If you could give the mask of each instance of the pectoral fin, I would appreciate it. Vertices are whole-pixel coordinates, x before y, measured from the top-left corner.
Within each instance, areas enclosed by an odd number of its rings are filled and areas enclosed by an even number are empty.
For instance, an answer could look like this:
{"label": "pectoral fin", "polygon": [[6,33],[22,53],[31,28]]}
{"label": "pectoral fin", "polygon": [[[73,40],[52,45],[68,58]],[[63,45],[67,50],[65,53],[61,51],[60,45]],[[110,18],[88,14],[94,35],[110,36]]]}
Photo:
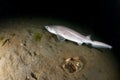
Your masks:
{"label": "pectoral fin", "polygon": [[58,40],[63,41],[65,41],[65,38],[61,37],[63,36],[57,35]]}
{"label": "pectoral fin", "polygon": [[82,43],[84,42],[80,42],[76,44],[81,45],[84,44]]}

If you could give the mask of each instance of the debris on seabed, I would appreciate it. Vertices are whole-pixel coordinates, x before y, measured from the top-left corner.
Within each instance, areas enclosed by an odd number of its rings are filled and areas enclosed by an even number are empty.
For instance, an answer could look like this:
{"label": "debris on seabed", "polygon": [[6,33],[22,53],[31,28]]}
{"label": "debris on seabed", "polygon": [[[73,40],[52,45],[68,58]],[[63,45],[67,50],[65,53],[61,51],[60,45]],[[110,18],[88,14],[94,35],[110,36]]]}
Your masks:
{"label": "debris on seabed", "polygon": [[8,42],[9,42],[10,39],[5,39],[3,42],[2,46],[3,46]]}
{"label": "debris on seabed", "polygon": [[72,57],[74,58],[69,58],[65,59],[65,61],[63,65],[62,64],[62,68],[64,69],[64,71],[71,73],[73,73],[79,71],[83,69],[83,64],[84,66],[83,62],[78,58],[80,57]]}

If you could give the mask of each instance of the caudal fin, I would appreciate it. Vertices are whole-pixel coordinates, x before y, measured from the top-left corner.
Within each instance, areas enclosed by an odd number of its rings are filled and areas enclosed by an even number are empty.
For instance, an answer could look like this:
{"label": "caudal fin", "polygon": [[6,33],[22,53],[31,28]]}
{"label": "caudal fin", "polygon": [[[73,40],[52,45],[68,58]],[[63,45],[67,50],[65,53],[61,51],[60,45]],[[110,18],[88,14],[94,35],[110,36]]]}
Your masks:
{"label": "caudal fin", "polygon": [[107,48],[112,49],[112,46],[102,42],[96,41],[92,41],[91,43],[92,47],[101,48]]}

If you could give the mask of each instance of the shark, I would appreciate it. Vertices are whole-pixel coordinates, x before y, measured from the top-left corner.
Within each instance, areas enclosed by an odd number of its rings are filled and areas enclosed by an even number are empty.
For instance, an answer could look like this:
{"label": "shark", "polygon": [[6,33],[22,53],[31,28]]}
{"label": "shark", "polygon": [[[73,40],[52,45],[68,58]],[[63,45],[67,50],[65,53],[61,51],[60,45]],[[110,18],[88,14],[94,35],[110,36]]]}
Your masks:
{"label": "shark", "polygon": [[85,44],[89,45],[89,43],[92,47],[97,48],[106,48],[111,49],[112,47],[112,46],[105,43],[99,41],[91,40],[91,35],[89,35],[85,36],[74,30],[65,26],[57,25],[48,25],[43,27],[45,27],[46,30],[47,28],[47,31],[57,36],[58,40],[63,41],[67,40],[77,43],[79,45]]}

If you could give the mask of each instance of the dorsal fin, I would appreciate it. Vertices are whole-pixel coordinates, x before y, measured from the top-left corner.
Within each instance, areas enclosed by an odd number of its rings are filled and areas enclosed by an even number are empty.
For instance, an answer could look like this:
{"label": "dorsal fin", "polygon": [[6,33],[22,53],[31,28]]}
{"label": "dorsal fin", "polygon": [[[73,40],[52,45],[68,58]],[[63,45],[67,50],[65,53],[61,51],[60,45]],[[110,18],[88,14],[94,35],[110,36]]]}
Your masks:
{"label": "dorsal fin", "polygon": [[88,39],[91,40],[91,35],[89,35],[85,37]]}

